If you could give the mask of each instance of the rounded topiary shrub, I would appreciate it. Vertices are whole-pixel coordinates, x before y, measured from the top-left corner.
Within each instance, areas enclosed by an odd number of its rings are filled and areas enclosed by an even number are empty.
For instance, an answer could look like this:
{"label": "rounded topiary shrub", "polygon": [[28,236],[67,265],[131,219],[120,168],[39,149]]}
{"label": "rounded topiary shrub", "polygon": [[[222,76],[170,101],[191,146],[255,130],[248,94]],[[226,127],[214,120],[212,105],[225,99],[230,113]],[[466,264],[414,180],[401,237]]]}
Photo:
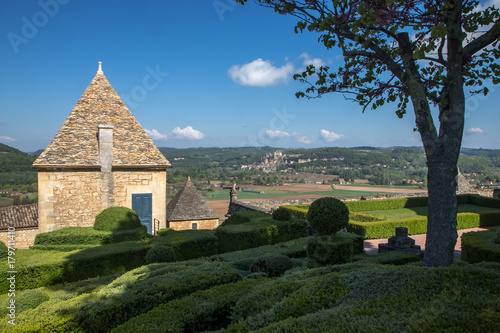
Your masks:
{"label": "rounded topiary shrub", "polygon": [[139,218],[135,211],[131,209],[124,207],[110,207],[105,209],[99,214],[95,217],[94,229],[104,231],[119,231],[135,229],[141,227],[141,223]]}
{"label": "rounded topiary shrub", "polygon": [[335,198],[329,197],[324,197],[314,201],[311,205],[309,209],[306,217],[312,228],[318,231],[319,234],[324,235],[331,235],[339,231],[347,226],[349,221],[349,211],[345,203]]}
{"label": "rounded topiary shrub", "polygon": [[280,207],[272,213],[272,217],[274,220],[281,221],[290,221],[292,217],[292,215],[290,211],[288,209]]}
{"label": "rounded topiary shrub", "polygon": [[156,263],[170,262],[175,260],[175,254],[171,247],[165,246],[154,246],[149,249],[149,250],[146,255],[146,260],[147,264]]}
{"label": "rounded topiary shrub", "polygon": [[262,257],[255,260],[252,264],[250,268],[251,272],[259,272],[266,273],[270,277],[276,277],[282,275],[286,271],[293,268],[293,264],[292,260],[288,257],[283,255],[270,255],[268,256]]}
{"label": "rounded topiary shrub", "polygon": [[4,243],[0,241],[0,258],[7,258],[8,256],[8,248]]}

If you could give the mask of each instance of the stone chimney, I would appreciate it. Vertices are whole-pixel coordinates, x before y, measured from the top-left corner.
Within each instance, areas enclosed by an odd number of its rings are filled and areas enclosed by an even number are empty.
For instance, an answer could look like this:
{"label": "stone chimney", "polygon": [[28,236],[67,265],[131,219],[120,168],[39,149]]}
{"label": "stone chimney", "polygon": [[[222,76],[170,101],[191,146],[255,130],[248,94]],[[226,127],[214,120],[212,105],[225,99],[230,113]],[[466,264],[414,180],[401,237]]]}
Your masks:
{"label": "stone chimney", "polygon": [[98,139],[99,161],[101,168],[101,173],[102,205],[102,209],[113,206],[114,200],[114,185],[112,172],[113,152],[113,126],[105,125],[98,125]]}
{"label": "stone chimney", "polygon": [[101,165],[101,172],[111,172],[111,168],[113,159],[113,126],[105,125],[98,125],[98,135],[99,157],[99,161]]}

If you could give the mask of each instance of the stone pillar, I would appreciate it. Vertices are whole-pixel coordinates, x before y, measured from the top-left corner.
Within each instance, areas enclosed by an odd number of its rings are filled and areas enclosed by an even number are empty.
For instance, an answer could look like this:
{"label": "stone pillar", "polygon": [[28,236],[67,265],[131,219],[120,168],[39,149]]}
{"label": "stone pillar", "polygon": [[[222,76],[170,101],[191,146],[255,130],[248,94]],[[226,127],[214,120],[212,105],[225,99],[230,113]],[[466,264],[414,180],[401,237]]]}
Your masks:
{"label": "stone pillar", "polygon": [[112,171],[113,151],[113,126],[103,125],[99,125],[98,128],[99,162],[101,166],[101,179],[102,183],[101,187],[102,191],[102,209],[113,206],[114,200],[114,188]]}
{"label": "stone pillar", "polygon": [[233,187],[230,190],[230,202],[234,202],[237,201],[237,194],[236,185],[237,184],[233,183]]}
{"label": "stone pillar", "polygon": [[493,198],[495,198],[499,199],[500,197],[500,188],[496,188],[498,189],[494,189],[493,192]]}

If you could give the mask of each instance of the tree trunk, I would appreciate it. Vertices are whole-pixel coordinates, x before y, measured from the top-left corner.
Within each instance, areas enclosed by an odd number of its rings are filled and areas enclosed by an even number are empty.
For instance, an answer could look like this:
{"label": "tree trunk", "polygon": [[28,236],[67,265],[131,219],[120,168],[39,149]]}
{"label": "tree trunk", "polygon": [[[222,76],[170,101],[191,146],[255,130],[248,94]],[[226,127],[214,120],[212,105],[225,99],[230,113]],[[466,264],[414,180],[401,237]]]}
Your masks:
{"label": "tree trunk", "polygon": [[442,266],[449,266],[453,263],[454,253],[454,249],[458,236],[456,214],[457,216],[456,182],[457,168],[455,163],[446,160],[446,154],[441,155],[436,154],[429,158],[428,156],[428,212],[427,235],[425,248],[424,265],[433,267]]}

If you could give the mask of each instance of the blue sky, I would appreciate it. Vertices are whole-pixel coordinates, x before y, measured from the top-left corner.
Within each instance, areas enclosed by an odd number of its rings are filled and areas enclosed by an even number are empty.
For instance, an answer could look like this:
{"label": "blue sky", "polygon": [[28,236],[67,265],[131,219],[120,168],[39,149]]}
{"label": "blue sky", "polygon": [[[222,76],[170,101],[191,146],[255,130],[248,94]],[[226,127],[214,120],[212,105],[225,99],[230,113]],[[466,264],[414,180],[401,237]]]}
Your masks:
{"label": "blue sky", "polygon": [[[314,33],[295,34],[293,30],[296,20],[292,17],[279,15],[270,10],[250,4],[239,6],[231,0],[136,1],[126,0],[39,0],[1,0],[0,9],[0,141],[27,152],[46,148],[95,75],[100,60],[105,75],[140,123],[159,147],[218,147],[261,146],[290,147],[417,146],[422,145],[418,133],[414,133],[414,116],[410,111],[403,120],[397,118],[392,105],[363,113],[361,107],[345,100],[341,95],[331,94],[315,100],[296,99],[295,93],[306,88],[291,77],[310,63],[340,66],[342,58],[337,50],[327,50],[319,43]],[[475,96],[467,99],[464,147],[500,149],[500,112],[500,87],[491,86],[487,97]]]}

